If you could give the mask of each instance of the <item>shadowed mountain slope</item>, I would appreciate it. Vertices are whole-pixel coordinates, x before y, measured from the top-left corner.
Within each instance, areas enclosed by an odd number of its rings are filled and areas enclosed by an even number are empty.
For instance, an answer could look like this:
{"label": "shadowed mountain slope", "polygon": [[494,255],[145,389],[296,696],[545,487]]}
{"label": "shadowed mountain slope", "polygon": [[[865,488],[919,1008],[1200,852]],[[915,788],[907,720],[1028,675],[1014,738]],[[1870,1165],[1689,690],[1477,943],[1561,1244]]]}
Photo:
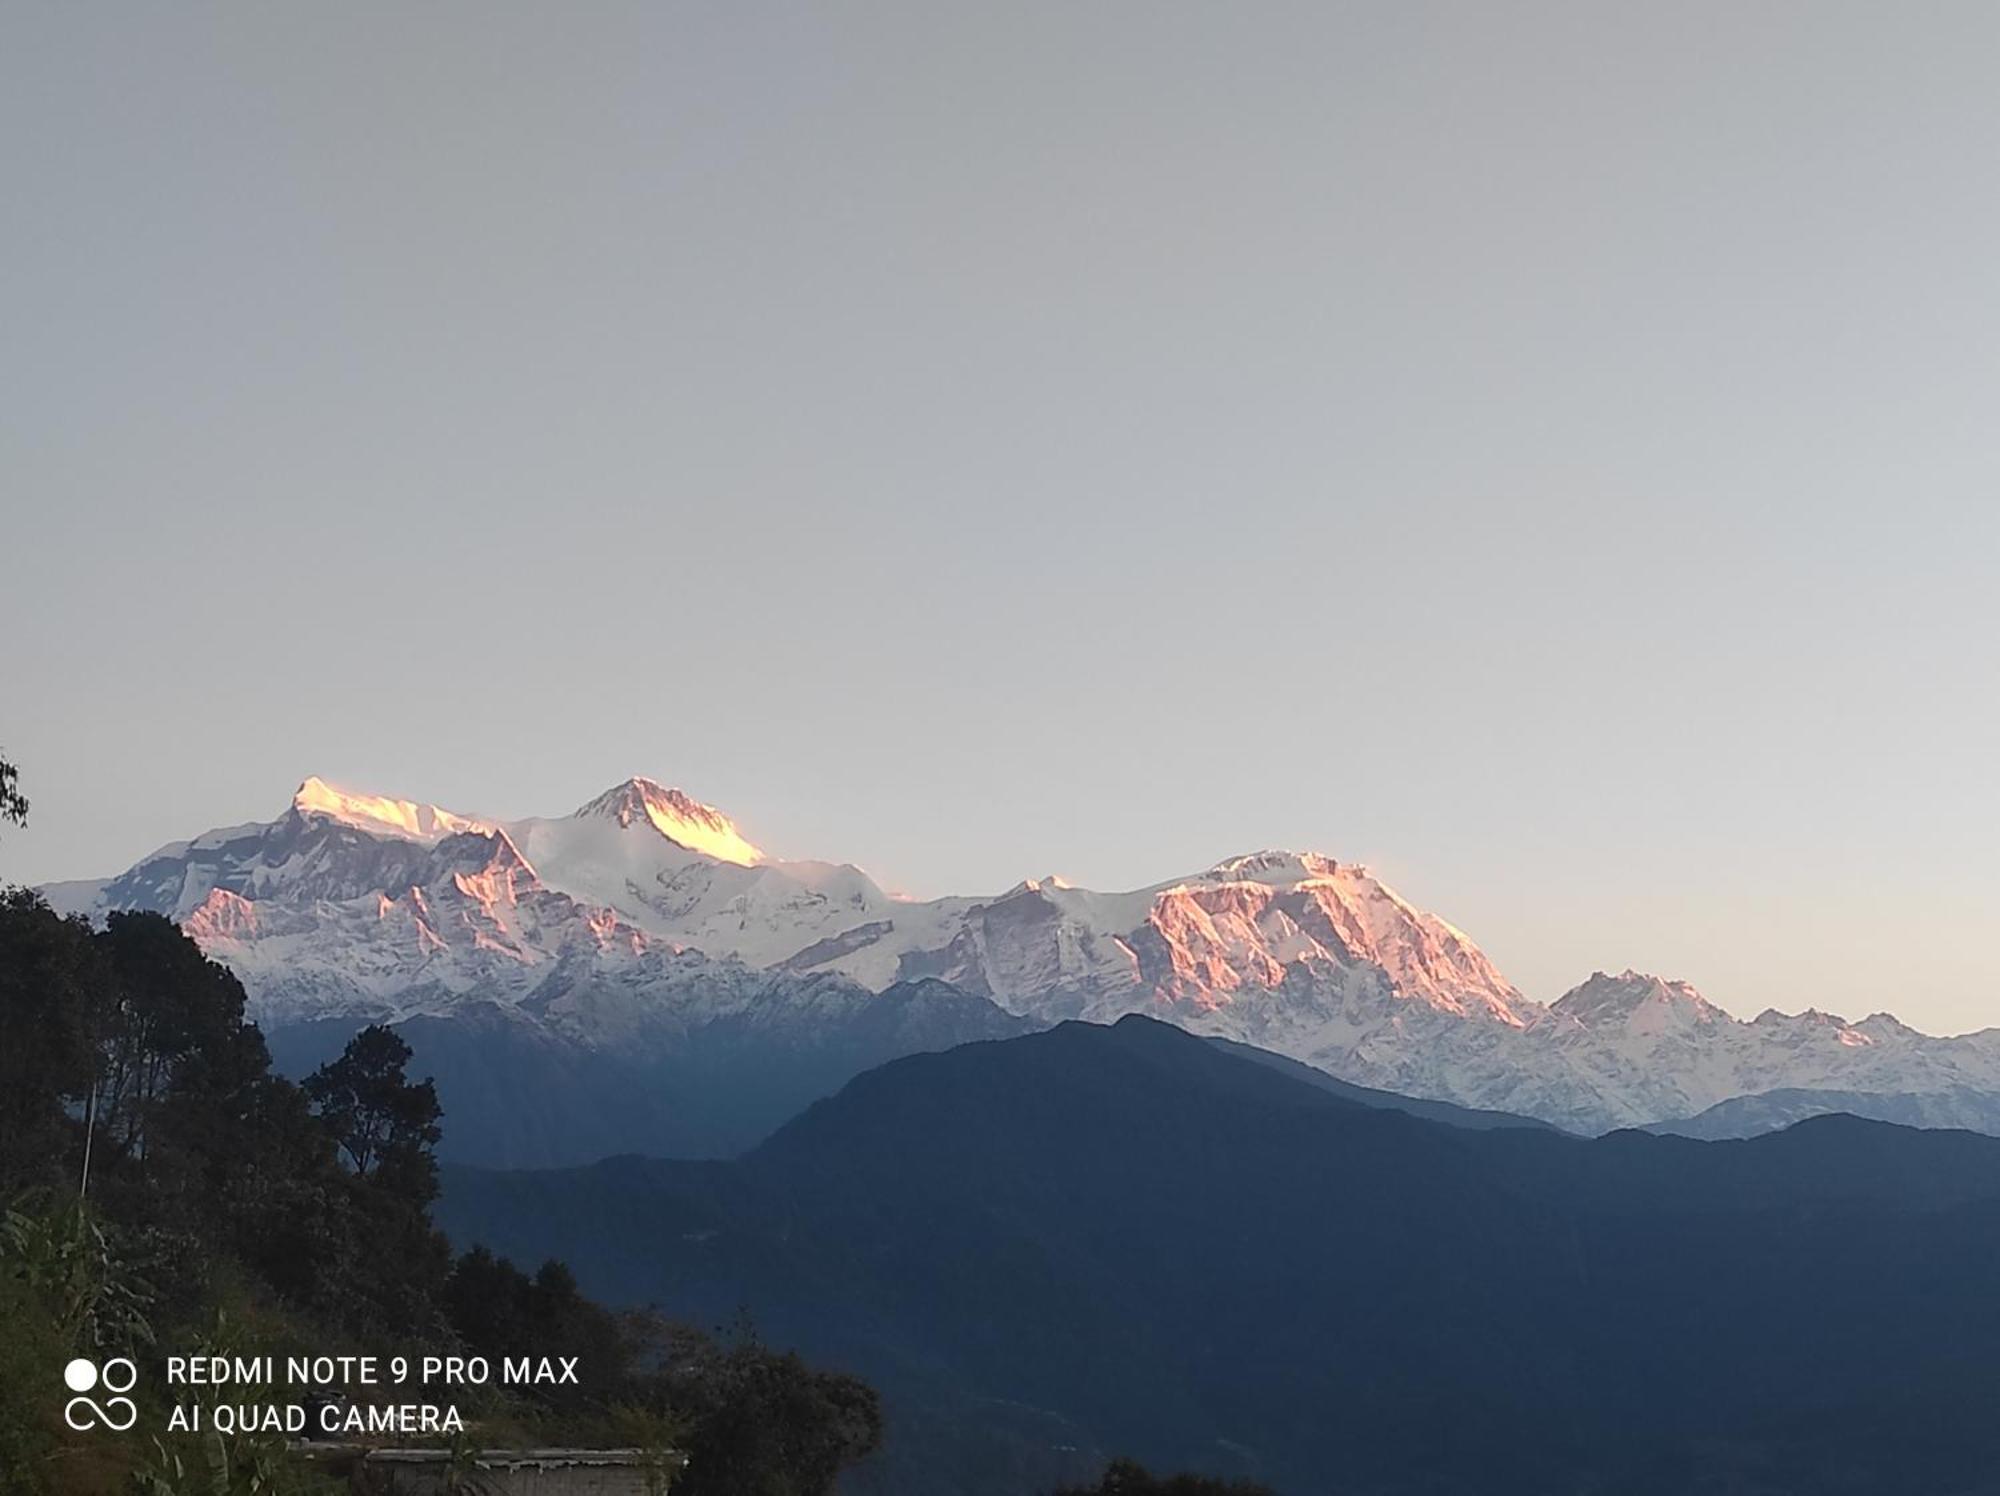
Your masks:
{"label": "shadowed mountain slope", "polygon": [[1990,1490],[2000,1431],[1982,1412],[2000,1325],[2000,1141],[1827,1117],[1758,1141],[1713,1144],[1626,1132],[1590,1142],[1540,1130],[1456,1128],[1349,1100],[1146,1019],[1082,1025],[896,1061],[859,1077],[732,1164],[688,1164],[626,1158],[567,1173],[450,1175],[440,1217],[452,1235],[522,1257],[565,1256],[594,1293],[723,1322],[747,1306],[769,1339],[847,1364],[878,1382],[889,1399],[892,1444],[862,1489],[992,1495],[1032,1491],[1113,1452],[1265,1478],[1286,1492],[1846,1492]]}

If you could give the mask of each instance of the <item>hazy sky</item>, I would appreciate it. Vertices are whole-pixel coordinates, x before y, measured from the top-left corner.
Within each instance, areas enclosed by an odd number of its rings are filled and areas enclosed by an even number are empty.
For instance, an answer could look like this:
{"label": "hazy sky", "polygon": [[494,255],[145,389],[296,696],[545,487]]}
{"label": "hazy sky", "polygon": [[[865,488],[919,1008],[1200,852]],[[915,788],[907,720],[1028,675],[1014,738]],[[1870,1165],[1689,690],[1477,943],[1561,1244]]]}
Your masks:
{"label": "hazy sky", "polygon": [[1937,1029],[2000,1023],[2000,587],[2000,8],[1989,4],[940,5],[90,6],[7,2],[0,16],[0,735],[34,804],[28,832],[0,831],[0,879],[102,875],[201,827],[276,815],[306,773],[494,815],[563,811],[632,772],[684,785],[778,853],[846,858],[913,892],[994,891],[1030,874],[1130,887],[1268,844],[1363,860],[1473,934],[1534,997],[1627,964],[1691,980],[1729,1008],[1889,1009]]}

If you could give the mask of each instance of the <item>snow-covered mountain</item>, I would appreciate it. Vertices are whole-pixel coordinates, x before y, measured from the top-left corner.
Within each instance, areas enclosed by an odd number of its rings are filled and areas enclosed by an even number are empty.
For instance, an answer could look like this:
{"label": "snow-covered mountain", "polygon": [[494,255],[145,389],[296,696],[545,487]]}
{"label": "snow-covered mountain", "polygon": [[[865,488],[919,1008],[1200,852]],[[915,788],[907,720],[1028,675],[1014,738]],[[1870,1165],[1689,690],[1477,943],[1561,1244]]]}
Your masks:
{"label": "snow-covered mountain", "polygon": [[1114,1017],[1140,1006],[1166,1007],[1196,1021],[1244,1007],[1306,965],[1322,986],[1369,988],[1385,980],[1396,995],[1452,1015],[1521,1028],[1532,1009],[1462,932],[1406,903],[1366,870],[1306,854],[1265,852],[1132,893],[1098,894],[1051,878],[1024,882],[997,897],[917,901],[891,896],[853,865],[769,858],[718,811],[644,778],[612,788],[568,816],[501,821],[335,788],[312,778],[277,820],[227,828],[163,848],[106,882],[51,885],[44,893],[62,911],[152,910],[170,915],[243,978],[262,1022],[436,1011],[462,996],[518,995],[588,961],[597,980],[630,967],[649,971],[683,948],[759,970],[840,975],[872,988],[933,976],[1034,1018]]}
{"label": "snow-covered mountain", "polygon": [[779,1027],[807,1033],[828,1007],[853,1016],[857,995],[935,979],[981,1003],[930,1029],[933,1041],[984,1036],[1008,1020],[1110,1019],[1135,1010],[1297,1058],[1351,1082],[1593,1130],[1691,1117],[1729,1098],[1780,1091],[1901,1095],[2000,1094],[2000,1032],[1932,1039],[1880,1014],[1855,1024],[1816,1013],[1736,1021],[1685,985],[1633,973],[1594,976],[1551,1006],[1525,999],[1462,931],[1405,901],[1365,868],[1302,852],[1263,851],[1128,893],[1098,893],[1045,877],[992,896],[915,901],[889,894],[854,865],[770,857],[720,811],[645,778],[618,785],[566,816],[505,821],[348,791],[308,778],[277,820],[228,828],[163,848],[111,880],[46,888],[57,908],[92,913],[141,908],[169,914],[241,978],[267,1031],[303,1024],[448,1018],[459,1011],[509,1011],[589,1048],[658,1047],[754,1009]]}
{"label": "snow-covered mountain", "polygon": [[[1598,973],[1550,1006],[1548,1032],[1564,1055],[1586,1075],[1595,1091],[1619,1108],[1615,1120],[1625,1126],[1693,1116],[1729,1099],[1782,1090],[1944,1098],[1970,1091],[2000,1097],[2000,1029],[1944,1039],[1923,1034],[1882,1011],[1855,1022],[1813,1009],[1791,1016],[1769,1008],[1751,1021],[1738,1020],[1704,1000],[1691,986],[1628,970],[1616,976]],[[1967,1116],[1962,1106],[1947,1110],[1941,1104],[1931,1115]]]}
{"label": "snow-covered mountain", "polygon": [[1647,1131],[1707,1140],[1748,1138],[1779,1130],[1814,1117],[1842,1114],[1914,1128],[1949,1129],[2000,1135],[2000,1095],[1971,1089],[1917,1092],[1818,1091],[1799,1089],[1783,1089],[1725,1100],[1695,1116],[1651,1125]]}

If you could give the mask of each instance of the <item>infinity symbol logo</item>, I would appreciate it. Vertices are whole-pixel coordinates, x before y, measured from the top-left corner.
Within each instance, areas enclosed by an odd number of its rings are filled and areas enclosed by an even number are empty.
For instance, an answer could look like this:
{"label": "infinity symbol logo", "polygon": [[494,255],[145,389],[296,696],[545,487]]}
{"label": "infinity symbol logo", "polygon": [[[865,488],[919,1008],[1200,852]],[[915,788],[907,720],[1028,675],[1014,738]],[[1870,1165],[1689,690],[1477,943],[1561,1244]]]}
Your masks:
{"label": "infinity symbol logo", "polygon": [[[102,1382],[103,1390],[115,1394],[127,1393],[137,1384],[136,1366],[130,1359],[120,1357],[106,1361],[101,1369],[89,1359],[78,1358],[69,1362],[64,1371],[64,1383],[74,1393],[87,1394]],[[102,1406],[88,1396],[78,1395],[65,1405],[65,1421],[71,1429],[83,1432],[100,1424],[116,1432],[123,1432],[132,1428],[137,1418],[136,1404],[126,1396],[110,1396]],[[113,1378],[122,1375],[122,1382]]]}

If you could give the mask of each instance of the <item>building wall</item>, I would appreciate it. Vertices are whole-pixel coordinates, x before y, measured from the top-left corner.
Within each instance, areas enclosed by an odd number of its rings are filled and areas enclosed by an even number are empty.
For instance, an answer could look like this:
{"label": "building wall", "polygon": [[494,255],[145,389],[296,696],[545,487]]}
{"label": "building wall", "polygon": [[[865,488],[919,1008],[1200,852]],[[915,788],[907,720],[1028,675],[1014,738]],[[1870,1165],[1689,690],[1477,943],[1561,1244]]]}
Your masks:
{"label": "building wall", "polygon": [[[666,1486],[641,1458],[628,1463],[565,1463],[553,1460],[525,1462],[495,1461],[490,1467],[460,1472],[457,1489],[465,1496],[654,1496]],[[364,1459],[353,1471],[353,1487],[358,1496],[443,1496],[452,1491],[452,1471],[438,1463],[412,1464],[377,1458]]]}

